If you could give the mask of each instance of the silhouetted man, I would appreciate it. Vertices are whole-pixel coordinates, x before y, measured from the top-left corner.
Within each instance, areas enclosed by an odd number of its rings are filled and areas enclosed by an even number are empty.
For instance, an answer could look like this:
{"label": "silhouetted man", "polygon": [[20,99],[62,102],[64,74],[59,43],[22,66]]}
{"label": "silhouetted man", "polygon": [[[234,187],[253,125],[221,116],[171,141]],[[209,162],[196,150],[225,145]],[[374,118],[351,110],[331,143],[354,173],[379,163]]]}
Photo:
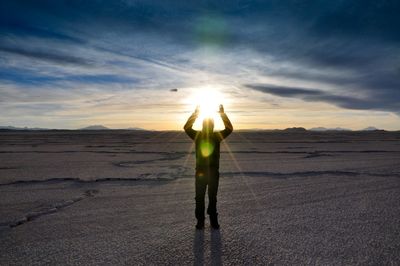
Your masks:
{"label": "silhouetted man", "polygon": [[196,151],[196,163],[195,186],[196,195],[195,198],[196,203],[195,214],[197,221],[196,228],[200,229],[204,228],[205,212],[205,199],[204,199],[207,186],[208,186],[208,191],[209,203],[207,211],[209,215],[211,226],[216,229],[219,228],[216,205],[217,201],[217,195],[219,180],[219,168],[220,146],[220,142],[228,136],[233,131],[233,127],[229,119],[225,113],[222,105],[220,105],[219,113],[225,125],[225,129],[218,132],[214,132],[214,123],[213,119],[209,118],[204,119],[202,131],[193,130],[192,127],[199,113],[199,107],[197,107],[194,113],[189,118],[184,126],[184,130],[191,139],[195,141]]}

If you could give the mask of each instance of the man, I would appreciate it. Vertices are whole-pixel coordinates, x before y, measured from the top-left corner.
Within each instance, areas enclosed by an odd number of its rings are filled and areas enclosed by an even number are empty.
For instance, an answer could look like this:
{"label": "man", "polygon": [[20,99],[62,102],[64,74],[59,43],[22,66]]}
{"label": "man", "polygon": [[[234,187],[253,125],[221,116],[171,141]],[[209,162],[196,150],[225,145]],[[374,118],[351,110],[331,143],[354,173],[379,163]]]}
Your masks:
{"label": "man", "polygon": [[219,180],[219,168],[220,146],[220,142],[228,136],[233,130],[233,126],[224,111],[223,105],[220,105],[219,112],[225,126],[224,130],[218,132],[214,132],[214,123],[213,119],[209,118],[204,119],[202,131],[193,130],[192,127],[199,114],[199,107],[197,107],[194,113],[189,118],[184,126],[184,130],[191,139],[195,141],[196,151],[196,163],[195,186],[196,195],[195,198],[196,203],[195,214],[197,220],[196,229],[203,229],[205,217],[204,211],[205,207],[205,192],[208,185],[208,190],[209,203],[207,211],[210,219],[211,227],[215,229],[219,228],[216,205],[217,201],[217,195]]}

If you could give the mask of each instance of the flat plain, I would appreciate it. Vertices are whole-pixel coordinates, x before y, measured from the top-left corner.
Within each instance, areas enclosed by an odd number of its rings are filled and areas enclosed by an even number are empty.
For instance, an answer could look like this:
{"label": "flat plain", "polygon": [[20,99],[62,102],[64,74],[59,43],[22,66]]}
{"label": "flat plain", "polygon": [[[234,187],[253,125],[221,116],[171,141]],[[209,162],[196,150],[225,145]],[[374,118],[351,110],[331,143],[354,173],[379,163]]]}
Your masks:
{"label": "flat plain", "polygon": [[214,265],[319,264],[330,265],[355,264],[372,265],[381,264],[398,265],[400,261],[400,132],[326,132],[236,131],[221,145],[220,184],[218,196],[218,208],[221,230],[211,230],[207,221],[205,230],[195,230],[194,205],[194,148],[190,139],[182,132],[157,132],[118,130],[99,131],[0,131],[0,265],[46,264],[91,265],[107,264],[128,265]]}

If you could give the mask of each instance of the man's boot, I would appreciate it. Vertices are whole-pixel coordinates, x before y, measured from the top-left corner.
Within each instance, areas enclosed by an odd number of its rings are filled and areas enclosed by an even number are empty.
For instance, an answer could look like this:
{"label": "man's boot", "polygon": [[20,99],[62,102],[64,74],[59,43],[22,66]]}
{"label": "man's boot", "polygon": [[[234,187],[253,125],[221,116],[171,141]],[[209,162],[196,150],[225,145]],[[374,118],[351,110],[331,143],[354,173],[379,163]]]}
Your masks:
{"label": "man's boot", "polygon": [[212,228],[217,229],[221,228],[220,227],[219,223],[218,222],[218,214],[212,214],[210,215],[209,216],[210,220],[210,224]]}
{"label": "man's boot", "polygon": [[199,229],[200,230],[204,228],[204,219],[199,219],[197,220],[196,229]]}

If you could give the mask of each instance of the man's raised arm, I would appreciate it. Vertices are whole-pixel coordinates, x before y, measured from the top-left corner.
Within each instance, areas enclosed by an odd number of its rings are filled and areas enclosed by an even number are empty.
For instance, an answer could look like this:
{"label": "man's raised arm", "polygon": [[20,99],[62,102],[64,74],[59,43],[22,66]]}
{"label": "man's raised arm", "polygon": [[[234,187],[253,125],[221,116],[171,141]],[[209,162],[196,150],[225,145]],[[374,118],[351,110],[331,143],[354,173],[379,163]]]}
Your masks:
{"label": "man's raised arm", "polygon": [[220,109],[219,111],[221,118],[223,121],[225,128],[225,129],[219,132],[221,139],[225,139],[227,137],[231,134],[233,130],[233,126],[230,121],[228,117],[224,111],[223,105],[220,105]]}
{"label": "man's raised arm", "polygon": [[197,132],[197,131],[192,128],[193,125],[198,116],[199,111],[199,107],[196,107],[196,109],[194,113],[190,116],[184,126],[184,129],[186,133],[190,138],[194,140],[196,138]]}

